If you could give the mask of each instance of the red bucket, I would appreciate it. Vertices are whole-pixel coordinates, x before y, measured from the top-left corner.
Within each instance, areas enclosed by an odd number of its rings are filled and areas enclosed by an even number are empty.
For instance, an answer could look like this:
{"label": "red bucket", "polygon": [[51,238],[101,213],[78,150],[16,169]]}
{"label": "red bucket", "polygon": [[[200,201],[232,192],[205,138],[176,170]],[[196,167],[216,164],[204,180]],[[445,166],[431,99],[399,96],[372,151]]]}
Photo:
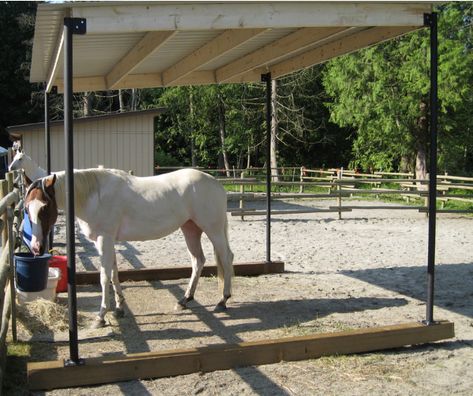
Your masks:
{"label": "red bucket", "polygon": [[49,267],[58,268],[60,271],[60,277],[56,289],[57,293],[63,292],[67,292],[68,283],[67,260],[67,256],[59,255],[53,255],[49,261]]}

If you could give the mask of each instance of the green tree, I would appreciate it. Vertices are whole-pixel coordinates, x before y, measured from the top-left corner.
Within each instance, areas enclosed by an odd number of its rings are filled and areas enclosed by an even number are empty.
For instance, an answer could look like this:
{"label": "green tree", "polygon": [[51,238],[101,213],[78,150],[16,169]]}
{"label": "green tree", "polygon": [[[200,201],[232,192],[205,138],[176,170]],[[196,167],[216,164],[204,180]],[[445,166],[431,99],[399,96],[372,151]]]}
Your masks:
{"label": "green tree", "polygon": [[[341,126],[354,128],[356,132],[353,148],[352,166],[366,169],[379,169],[386,170],[399,169],[402,163],[408,162],[411,169],[415,167],[419,177],[423,177],[426,169],[426,157],[428,137],[429,69],[429,34],[426,28],[397,39],[333,60],[328,64],[324,74],[324,87],[333,100],[327,104],[331,112],[331,119]],[[439,90],[440,110],[439,145],[443,165],[453,161],[449,139],[472,148],[472,138],[459,126],[468,119],[471,126],[471,113],[466,105],[471,96],[473,61],[471,49],[471,21],[466,15],[471,12],[471,4],[450,3],[439,9]]]}
{"label": "green tree", "polygon": [[37,121],[42,113],[42,97],[35,97],[32,93],[32,88],[29,82],[29,64],[31,60],[31,50],[34,27],[34,19],[36,8],[36,2],[1,2],[0,7],[0,35],[2,39],[0,45],[1,49],[0,66],[0,104],[0,144],[7,147],[10,143],[5,128],[10,125],[20,124]]}

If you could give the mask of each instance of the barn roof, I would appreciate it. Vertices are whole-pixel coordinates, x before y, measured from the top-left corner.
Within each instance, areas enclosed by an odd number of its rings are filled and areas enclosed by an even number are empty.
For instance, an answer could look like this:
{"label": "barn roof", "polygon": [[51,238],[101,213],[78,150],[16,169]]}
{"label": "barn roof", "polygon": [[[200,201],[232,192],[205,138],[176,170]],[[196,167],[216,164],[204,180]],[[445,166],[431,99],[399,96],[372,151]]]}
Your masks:
{"label": "barn roof", "polygon": [[83,2],[39,4],[37,9],[30,82],[46,82],[48,92],[55,84],[61,92],[63,84],[63,19],[67,16],[86,19],[86,35],[74,35],[74,92],[115,89],[260,81],[261,75],[269,71],[274,79],[293,72],[401,35],[424,26],[424,13],[431,12],[431,2],[397,2],[303,1],[233,1],[229,2],[207,1],[180,2],[176,1],[159,1],[155,2]]}
{"label": "barn roof", "polygon": [[[80,123],[84,122],[105,120],[115,118],[121,118],[133,116],[144,115],[148,115],[153,116],[164,113],[167,110],[164,108],[153,108],[144,110],[124,112],[118,113],[110,113],[90,116],[77,118],[74,119],[74,123]],[[6,129],[10,136],[15,135],[20,132],[32,130],[44,127],[44,122],[39,122],[37,123],[31,123],[18,125],[8,126]],[[62,127],[64,124],[64,120],[55,120],[50,122],[50,126],[58,125]]]}

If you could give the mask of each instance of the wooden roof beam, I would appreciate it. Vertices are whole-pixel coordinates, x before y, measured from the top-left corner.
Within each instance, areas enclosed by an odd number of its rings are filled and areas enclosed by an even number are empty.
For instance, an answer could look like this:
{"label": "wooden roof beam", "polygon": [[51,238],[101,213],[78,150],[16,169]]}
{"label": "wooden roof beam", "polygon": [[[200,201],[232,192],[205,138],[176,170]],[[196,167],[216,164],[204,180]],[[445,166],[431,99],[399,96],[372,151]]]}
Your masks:
{"label": "wooden roof beam", "polygon": [[100,33],[121,33],[174,30],[199,30],[203,29],[222,30],[231,29],[321,27],[334,26],[344,27],[355,26],[423,26],[423,13],[432,11],[430,3],[351,2],[297,2],[292,1],[270,2],[248,2],[244,5],[234,2],[208,2],[176,2],[122,3],[118,2],[104,3],[75,2],[64,5],[54,5],[54,7],[71,7],[74,17],[87,18],[87,34]]}
{"label": "wooden roof beam", "polygon": [[353,52],[361,48],[367,47],[380,42],[399,36],[416,29],[416,27],[408,26],[399,26],[397,27],[374,27],[370,29],[361,31],[352,35],[321,46],[285,61],[276,64],[269,67],[272,78],[277,78],[298,70],[318,64],[322,63],[332,58]]}
{"label": "wooden roof beam", "polygon": [[168,31],[153,31],[147,33],[113,68],[106,76],[107,89],[116,89],[121,80],[134,70],[136,67],[174,35],[176,32]]}
{"label": "wooden roof beam", "polygon": [[269,29],[236,29],[234,30],[227,30],[208,43],[204,45],[169,68],[163,72],[163,85],[169,85],[184,77],[196,69],[225,54],[229,51],[259,35]]}
{"label": "wooden roof beam", "polygon": [[[148,73],[144,74],[139,74],[127,75],[116,84],[114,89],[144,88],[161,87],[163,86],[162,75],[161,73]],[[104,77],[100,76],[91,76],[89,77],[75,77],[73,80],[73,86],[74,92],[78,92],[97,91],[108,90],[109,88]],[[195,85],[212,84],[216,83],[213,71],[195,71],[178,80],[175,85]],[[64,83],[62,78],[56,80],[56,83],[59,93],[63,93],[64,89]]]}
{"label": "wooden roof beam", "polygon": [[348,30],[343,27],[336,27],[332,28],[303,28],[296,31],[247,55],[216,70],[216,79],[219,83],[228,81],[251,70],[275,61],[279,58],[284,57],[313,45],[336,34]]}

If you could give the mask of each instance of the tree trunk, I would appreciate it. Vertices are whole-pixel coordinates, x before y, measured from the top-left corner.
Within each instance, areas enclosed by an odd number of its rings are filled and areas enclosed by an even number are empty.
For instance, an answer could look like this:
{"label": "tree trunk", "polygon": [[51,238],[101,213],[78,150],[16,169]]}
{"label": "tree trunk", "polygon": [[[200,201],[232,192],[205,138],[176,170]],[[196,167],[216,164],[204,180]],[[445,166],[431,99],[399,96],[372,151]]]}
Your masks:
{"label": "tree trunk", "polygon": [[[417,148],[416,156],[415,173],[415,178],[418,179],[426,179],[427,177],[427,172],[426,151],[426,147],[423,145],[418,145]],[[422,184],[418,183],[417,185],[417,189],[420,190],[427,190],[428,186],[426,184]]]}
{"label": "tree trunk", "polygon": [[124,93],[122,89],[120,89],[119,92],[119,109],[120,113],[121,113],[126,111],[126,107],[124,97]]}
{"label": "tree trunk", "polygon": [[130,110],[132,111],[136,111],[137,109],[137,101],[138,101],[137,89],[133,88],[131,91],[131,103]]}
{"label": "tree trunk", "polygon": [[230,169],[227,152],[225,146],[226,129],[225,118],[225,110],[223,100],[221,96],[220,92],[218,92],[218,103],[219,125],[219,131],[220,135],[221,149],[226,174],[227,178],[231,176]]}
{"label": "tree trunk", "polygon": [[277,106],[277,81],[273,79],[271,86],[271,110],[272,115],[271,120],[271,125],[270,148],[270,161],[272,180],[275,181],[279,181],[277,166],[277,139],[278,129]]}
{"label": "tree trunk", "polygon": [[197,167],[196,151],[195,147],[194,134],[194,115],[193,94],[192,87],[190,87],[189,90],[189,95],[190,127],[190,132],[191,156],[191,166],[193,167]]}
{"label": "tree trunk", "polygon": [[[428,112],[428,106],[426,101],[421,101],[419,106],[420,114],[417,122],[416,145],[415,143],[416,151],[415,178],[418,179],[426,179],[427,175],[427,144],[429,128],[428,127],[428,120],[427,116]],[[417,189],[423,191],[428,189],[428,185],[417,183]]]}
{"label": "tree trunk", "polygon": [[83,97],[83,116],[86,117],[91,116],[92,114],[92,94],[89,92],[84,92]]}

